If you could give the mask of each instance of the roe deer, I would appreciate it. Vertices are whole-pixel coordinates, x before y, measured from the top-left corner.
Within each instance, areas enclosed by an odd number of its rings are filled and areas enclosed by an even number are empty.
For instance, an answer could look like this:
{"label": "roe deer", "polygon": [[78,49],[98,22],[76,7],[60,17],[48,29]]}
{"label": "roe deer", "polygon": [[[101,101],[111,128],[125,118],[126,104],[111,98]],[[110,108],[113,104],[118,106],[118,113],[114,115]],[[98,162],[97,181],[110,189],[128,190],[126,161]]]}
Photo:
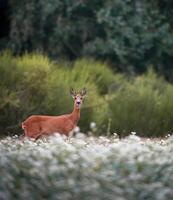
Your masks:
{"label": "roe deer", "polygon": [[22,129],[24,129],[24,136],[32,138],[37,139],[42,136],[47,135],[47,136],[57,132],[61,134],[66,134],[64,135],[69,136],[70,131],[72,131],[76,126],[80,117],[80,109],[84,98],[86,94],[86,89],[84,88],[78,93],[76,93],[71,87],[70,91],[70,95],[71,94],[74,100],[74,105],[73,112],[69,114],[66,114],[58,116],[53,116],[37,115],[33,115],[26,119],[22,124]]}

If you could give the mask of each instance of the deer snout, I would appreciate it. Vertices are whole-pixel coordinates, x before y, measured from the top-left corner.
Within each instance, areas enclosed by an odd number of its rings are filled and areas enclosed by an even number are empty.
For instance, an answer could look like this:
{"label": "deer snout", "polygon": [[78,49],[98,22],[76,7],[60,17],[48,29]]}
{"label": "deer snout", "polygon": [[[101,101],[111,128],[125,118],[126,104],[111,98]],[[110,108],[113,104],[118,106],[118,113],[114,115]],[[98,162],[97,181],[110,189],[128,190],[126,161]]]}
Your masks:
{"label": "deer snout", "polygon": [[81,102],[79,101],[76,102],[79,106]]}
{"label": "deer snout", "polygon": [[76,99],[76,103],[78,106],[82,103],[81,102],[80,98],[78,98]]}

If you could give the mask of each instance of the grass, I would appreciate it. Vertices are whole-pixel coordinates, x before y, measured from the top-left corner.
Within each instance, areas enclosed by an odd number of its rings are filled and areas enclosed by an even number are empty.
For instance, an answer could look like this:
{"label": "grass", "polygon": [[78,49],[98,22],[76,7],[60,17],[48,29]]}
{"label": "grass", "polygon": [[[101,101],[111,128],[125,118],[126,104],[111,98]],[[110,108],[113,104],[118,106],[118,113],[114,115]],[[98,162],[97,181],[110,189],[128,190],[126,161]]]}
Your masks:
{"label": "grass", "polygon": [[171,136],[163,140],[142,139],[134,134],[120,140],[115,136],[110,138],[106,137],[88,137],[83,134],[79,133],[74,137],[66,138],[56,134],[52,137],[34,142],[27,139],[22,143],[18,140],[17,136],[13,137],[8,137],[4,139],[0,140],[0,196],[2,200],[9,199],[61,199],[66,200],[70,199],[97,200],[103,199],[112,200],[116,199],[119,200],[149,199],[166,200],[173,199],[172,187],[173,175],[173,159],[172,155],[173,149],[173,137]]}

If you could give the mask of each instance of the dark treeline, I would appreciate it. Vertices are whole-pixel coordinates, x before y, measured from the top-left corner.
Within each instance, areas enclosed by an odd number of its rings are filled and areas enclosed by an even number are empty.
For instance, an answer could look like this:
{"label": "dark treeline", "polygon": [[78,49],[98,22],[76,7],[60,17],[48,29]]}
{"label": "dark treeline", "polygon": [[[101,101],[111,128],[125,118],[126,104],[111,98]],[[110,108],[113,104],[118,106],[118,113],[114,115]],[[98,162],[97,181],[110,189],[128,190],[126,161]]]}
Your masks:
{"label": "dark treeline", "polygon": [[151,66],[155,68],[159,73],[164,75],[169,81],[173,82],[173,70],[172,66],[173,60],[173,0],[122,0],[74,0],[32,0],[28,1],[24,0],[0,0],[0,24],[1,28],[0,41],[0,50],[10,48],[15,55],[35,51],[43,52],[55,59],[63,58],[71,60],[82,57],[92,56],[92,57],[110,62],[114,70],[130,73],[130,72],[141,73],[145,71]]}

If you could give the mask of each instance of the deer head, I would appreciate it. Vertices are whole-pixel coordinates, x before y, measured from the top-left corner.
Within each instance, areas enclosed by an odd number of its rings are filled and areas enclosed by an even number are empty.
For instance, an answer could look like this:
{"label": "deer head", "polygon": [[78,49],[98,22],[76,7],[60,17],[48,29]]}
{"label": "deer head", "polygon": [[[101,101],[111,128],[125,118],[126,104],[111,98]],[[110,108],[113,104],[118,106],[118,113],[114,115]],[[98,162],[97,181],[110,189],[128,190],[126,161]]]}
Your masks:
{"label": "deer head", "polygon": [[70,93],[74,100],[74,105],[77,109],[81,109],[80,108],[82,104],[84,99],[87,92],[86,88],[84,88],[78,93],[75,91],[74,90],[72,87],[70,90]]}

